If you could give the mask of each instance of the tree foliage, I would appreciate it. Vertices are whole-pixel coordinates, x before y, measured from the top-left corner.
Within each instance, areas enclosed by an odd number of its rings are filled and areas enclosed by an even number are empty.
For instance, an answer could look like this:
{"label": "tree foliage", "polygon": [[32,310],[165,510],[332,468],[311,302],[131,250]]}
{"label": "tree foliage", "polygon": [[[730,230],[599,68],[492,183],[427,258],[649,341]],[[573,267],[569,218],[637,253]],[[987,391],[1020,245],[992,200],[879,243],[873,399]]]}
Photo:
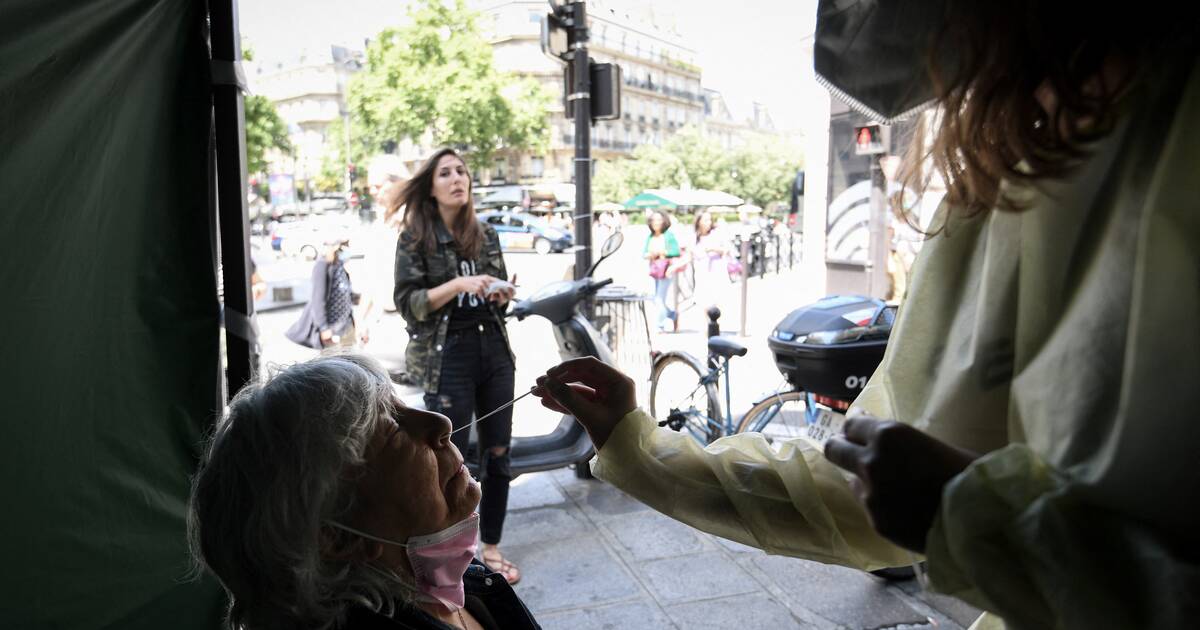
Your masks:
{"label": "tree foliage", "polygon": [[593,183],[593,196],[598,201],[622,202],[649,188],[692,188],[724,191],[760,206],[787,201],[795,173],[803,167],[803,161],[798,148],[779,142],[756,140],[728,151],[695,128],[686,128],[669,139],[664,146],[642,145],[635,150],[630,158],[598,163]]}
{"label": "tree foliage", "polygon": [[[551,98],[534,80],[517,80],[494,69],[491,47],[479,32],[479,13],[468,10],[463,0],[448,5],[439,0],[424,0],[410,9],[410,25],[384,29],[367,47],[365,68],[350,79],[348,100],[351,113],[353,144],[364,147],[367,154],[376,153],[380,148],[405,139],[419,141],[429,132],[434,143],[465,149],[474,168],[489,164],[500,148],[537,149],[547,144],[549,127],[545,110]],[[330,137],[330,143],[342,144],[342,139]]]}

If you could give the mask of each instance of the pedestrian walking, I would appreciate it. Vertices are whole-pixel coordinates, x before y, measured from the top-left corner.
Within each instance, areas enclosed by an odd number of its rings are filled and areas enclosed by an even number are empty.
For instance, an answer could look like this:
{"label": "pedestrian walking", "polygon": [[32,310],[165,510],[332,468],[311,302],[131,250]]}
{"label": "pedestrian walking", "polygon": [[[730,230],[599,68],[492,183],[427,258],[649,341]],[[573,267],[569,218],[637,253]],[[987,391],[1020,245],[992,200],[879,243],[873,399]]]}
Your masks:
{"label": "pedestrian walking", "polygon": [[694,271],[695,283],[693,293],[696,310],[704,319],[699,329],[703,330],[707,320],[705,313],[709,307],[715,305],[719,307],[727,306],[726,302],[729,295],[731,264],[737,264],[730,257],[731,250],[729,241],[725,233],[716,223],[711,210],[702,210],[696,214],[694,221],[695,243],[688,251]]}
{"label": "pedestrian walking", "polygon": [[[513,295],[496,231],[477,219],[471,195],[471,177],[463,158],[449,148],[438,150],[404,186],[401,199],[406,208],[396,253],[394,295],[395,305],[406,322],[410,339],[406,352],[406,370],[425,391],[425,408],[448,416],[455,430],[451,440],[466,457],[470,431],[460,431],[476,417],[488,414],[513,398],[515,364],[502,314]],[[511,583],[519,581],[521,573],[499,550],[511,478],[510,449],[512,429],[512,408],[507,408],[477,426],[479,474],[482,487],[480,512],[481,560]]]}
{"label": "pedestrian walking", "polygon": [[677,318],[677,313],[669,304],[670,291],[674,278],[671,265],[680,258],[681,254],[678,242],[674,234],[670,232],[671,220],[661,211],[653,211],[647,220],[650,232],[644,247],[643,254],[648,263],[649,274],[653,281],[656,311],[656,325],[659,331],[667,331],[668,327],[673,331]]}
{"label": "pedestrian walking", "polygon": [[[356,342],[358,332],[355,325],[354,306],[358,303],[359,294],[353,291],[351,280],[345,266],[349,239],[342,236],[334,236],[325,241],[326,251],[314,264],[312,275],[312,293],[298,321],[285,332],[286,337],[295,343],[319,350],[331,346],[353,347]],[[362,334],[367,334],[364,327]]]}

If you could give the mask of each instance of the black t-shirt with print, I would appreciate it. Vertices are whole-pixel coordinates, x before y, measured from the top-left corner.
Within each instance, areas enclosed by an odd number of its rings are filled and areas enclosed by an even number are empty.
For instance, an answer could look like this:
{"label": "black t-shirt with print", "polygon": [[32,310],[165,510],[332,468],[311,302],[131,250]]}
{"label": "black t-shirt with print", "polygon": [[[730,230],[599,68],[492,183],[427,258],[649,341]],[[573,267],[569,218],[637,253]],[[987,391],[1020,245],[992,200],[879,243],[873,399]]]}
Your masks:
{"label": "black t-shirt with print", "polygon": [[[483,297],[474,294],[458,293],[452,300],[453,308],[448,328],[451,332],[475,327],[481,323],[496,323],[490,308],[490,303]],[[474,261],[458,259],[458,276],[465,276],[476,275],[476,266]]]}

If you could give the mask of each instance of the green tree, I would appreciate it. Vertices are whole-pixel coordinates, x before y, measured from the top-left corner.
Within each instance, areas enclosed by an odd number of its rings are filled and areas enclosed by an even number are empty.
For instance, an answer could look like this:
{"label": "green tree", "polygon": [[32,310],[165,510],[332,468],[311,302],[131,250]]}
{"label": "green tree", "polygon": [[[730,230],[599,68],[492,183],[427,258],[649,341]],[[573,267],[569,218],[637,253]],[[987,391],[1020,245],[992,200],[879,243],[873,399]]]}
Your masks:
{"label": "green tree", "polygon": [[659,147],[652,145],[641,145],[633,151],[631,160],[626,163],[626,182],[636,195],[647,189],[656,188],[679,188],[692,185],[683,161],[677,156]]}
{"label": "green tree", "polygon": [[671,137],[664,146],[665,150],[679,158],[688,174],[688,178],[694,188],[710,190],[727,190],[732,183],[730,175],[733,165],[730,153],[723,149],[716,140],[705,136],[696,127],[687,127]]}
{"label": "green tree", "polygon": [[738,174],[726,191],[742,198],[748,202],[764,207],[777,202],[786,202],[789,198],[791,184],[797,171],[803,167],[802,154],[797,147],[779,142],[761,140],[750,143],[732,152],[730,156],[729,167]]}
{"label": "green tree", "polygon": [[592,185],[593,205],[606,202],[623,203],[642,191],[634,191],[629,184],[625,165],[628,160],[618,159],[610,161],[598,161],[595,173],[591,181]]}
{"label": "green tree", "polygon": [[494,68],[491,47],[481,34],[478,24],[479,13],[468,10],[463,0],[457,0],[449,7],[440,0],[423,0],[410,10],[411,25],[383,30],[367,48],[365,69],[352,77],[348,88],[354,141],[374,152],[386,144],[407,139],[418,140],[429,131],[435,144],[466,148],[473,169],[489,165],[498,149],[537,149],[547,145],[549,126],[545,109],[551,98],[535,81],[514,81]]}
{"label": "green tree", "polygon": [[[268,149],[275,148],[286,154],[290,154],[292,149],[288,136],[286,125],[280,117],[273,103],[262,95],[249,95],[244,98],[244,113],[246,136],[247,173],[264,173],[267,167],[266,154]],[[243,50],[243,59],[249,61],[253,59],[253,51],[246,46]]]}

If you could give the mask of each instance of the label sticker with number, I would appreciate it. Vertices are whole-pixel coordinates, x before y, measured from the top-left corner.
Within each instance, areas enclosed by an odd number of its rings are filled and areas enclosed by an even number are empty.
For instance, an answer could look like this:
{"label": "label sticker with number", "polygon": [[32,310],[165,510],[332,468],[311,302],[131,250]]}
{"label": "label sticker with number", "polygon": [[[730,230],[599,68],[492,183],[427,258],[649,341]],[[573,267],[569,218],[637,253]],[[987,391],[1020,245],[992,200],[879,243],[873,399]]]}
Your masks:
{"label": "label sticker with number", "polygon": [[842,428],[846,420],[846,416],[828,409],[820,409],[814,422],[807,425],[804,437],[817,448],[823,451],[826,442],[832,437],[842,433]]}

